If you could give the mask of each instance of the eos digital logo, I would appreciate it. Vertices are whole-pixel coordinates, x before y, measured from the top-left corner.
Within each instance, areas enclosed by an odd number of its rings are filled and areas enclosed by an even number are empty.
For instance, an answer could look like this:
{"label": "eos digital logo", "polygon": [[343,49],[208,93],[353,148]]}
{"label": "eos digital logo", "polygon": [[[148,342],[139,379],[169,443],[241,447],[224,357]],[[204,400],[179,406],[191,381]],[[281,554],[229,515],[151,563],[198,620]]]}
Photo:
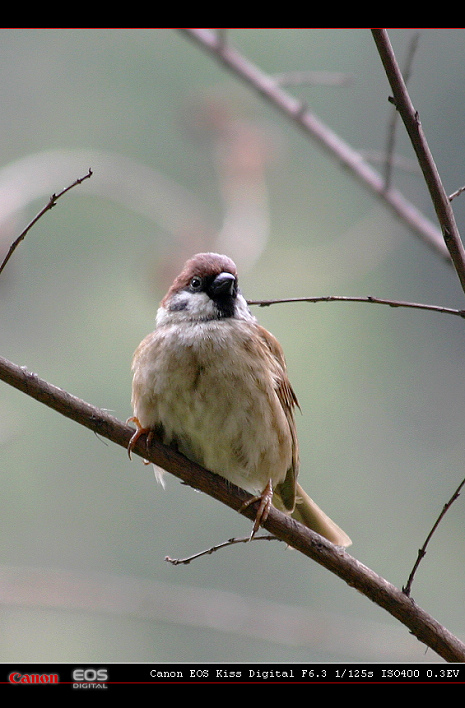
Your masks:
{"label": "eos digital logo", "polygon": [[72,673],[73,683],[73,688],[82,689],[107,689],[108,687],[105,683],[108,679],[108,671],[103,668],[96,669],[92,668],[75,668]]}

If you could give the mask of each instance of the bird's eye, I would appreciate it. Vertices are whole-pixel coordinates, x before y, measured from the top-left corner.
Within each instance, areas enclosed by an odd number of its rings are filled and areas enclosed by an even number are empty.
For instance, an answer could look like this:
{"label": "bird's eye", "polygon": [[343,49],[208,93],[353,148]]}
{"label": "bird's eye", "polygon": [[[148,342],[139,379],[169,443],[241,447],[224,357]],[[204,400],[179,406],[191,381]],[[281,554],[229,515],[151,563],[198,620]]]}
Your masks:
{"label": "bird's eye", "polygon": [[202,279],[198,276],[193,276],[191,279],[190,284],[190,288],[194,291],[198,291],[201,289],[202,285]]}

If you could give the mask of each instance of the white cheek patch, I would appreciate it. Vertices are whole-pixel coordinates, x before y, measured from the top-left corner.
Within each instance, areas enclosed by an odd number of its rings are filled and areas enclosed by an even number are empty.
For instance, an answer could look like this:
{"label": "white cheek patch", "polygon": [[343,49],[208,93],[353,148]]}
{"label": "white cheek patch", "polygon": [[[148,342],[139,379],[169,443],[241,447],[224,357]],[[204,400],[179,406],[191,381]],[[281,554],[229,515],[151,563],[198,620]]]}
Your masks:
{"label": "white cheek patch", "polygon": [[218,312],[214,303],[206,293],[193,293],[186,291],[182,291],[175,294],[169,302],[168,308],[162,307],[159,311],[157,317],[157,326],[179,322],[194,321],[206,321],[218,318]]}
{"label": "white cheek patch", "polygon": [[240,292],[239,292],[237,296],[236,303],[236,310],[235,314],[236,318],[256,322],[256,318],[250,311],[246,301]]}
{"label": "white cheek patch", "polygon": [[205,320],[216,319],[218,316],[218,311],[216,306],[212,299],[204,292],[194,293],[196,294],[187,293],[188,299],[187,310],[191,319],[198,320]]}

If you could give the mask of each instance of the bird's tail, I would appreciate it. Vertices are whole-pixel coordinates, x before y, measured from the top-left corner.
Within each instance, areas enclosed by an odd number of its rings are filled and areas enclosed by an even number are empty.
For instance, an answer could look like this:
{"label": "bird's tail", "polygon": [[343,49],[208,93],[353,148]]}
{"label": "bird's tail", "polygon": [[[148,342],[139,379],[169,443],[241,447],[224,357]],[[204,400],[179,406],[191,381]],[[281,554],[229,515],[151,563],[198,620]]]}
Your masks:
{"label": "bird's tail", "polygon": [[291,515],[295,519],[314,531],[318,533],[336,545],[344,547],[350,546],[352,542],[348,535],[331,520],[306,493],[297,483],[296,488],[296,501],[295,508]]}

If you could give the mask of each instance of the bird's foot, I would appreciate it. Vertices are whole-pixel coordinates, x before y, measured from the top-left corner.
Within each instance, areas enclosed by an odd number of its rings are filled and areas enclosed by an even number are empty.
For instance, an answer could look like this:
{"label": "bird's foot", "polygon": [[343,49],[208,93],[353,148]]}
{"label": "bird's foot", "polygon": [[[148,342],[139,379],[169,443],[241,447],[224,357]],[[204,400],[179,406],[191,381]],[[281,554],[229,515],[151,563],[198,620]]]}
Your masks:
{"label": "bird's foot", "polygon": [[[131,455],[134,448],[141,435],[147,434],[146,445],[148,449],[153,435],[153,431],[149,428],[145,428],[141,426],[140,422],[137,417],[133,416],[128,418],[126,422],[127,424],[133,422],[136,426],[136,430],[132,436],[129,442],[127,450],[129,458],[131,459]],[[149,464],[148,460],[144,460],[144,464]]]}
{"label": "bird's foot", "polygon": [[272,504],[273,490],[271,479],[269,481],[261,494],[253,497],[244,503],[239,510],[240,513],[254,502],[260,502],[255,519],[249,541],[252,540],[259,528],[267,519]]}

